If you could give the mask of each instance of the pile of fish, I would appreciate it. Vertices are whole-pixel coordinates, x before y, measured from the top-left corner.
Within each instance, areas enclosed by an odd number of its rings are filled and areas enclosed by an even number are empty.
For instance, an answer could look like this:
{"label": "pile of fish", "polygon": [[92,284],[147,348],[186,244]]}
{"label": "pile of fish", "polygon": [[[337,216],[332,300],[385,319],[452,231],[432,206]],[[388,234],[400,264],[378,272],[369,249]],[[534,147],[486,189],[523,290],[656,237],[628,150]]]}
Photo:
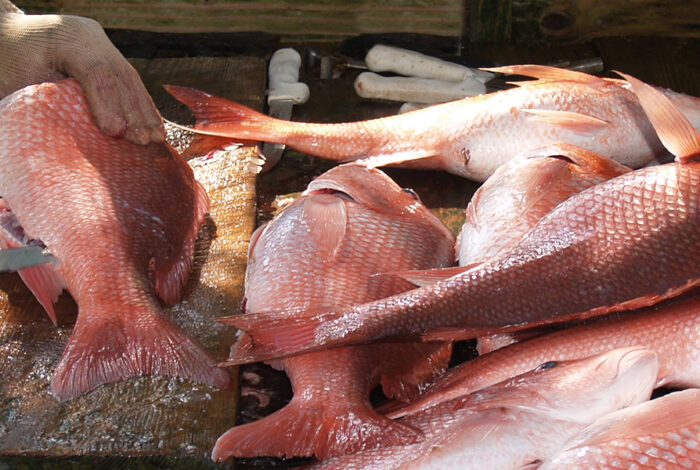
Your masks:
{"label": "pile of fish", "polygon": [[[543,66],[509,66],[490,71],[535,77],[515,88],[413,111],[402,115],[356,123],[322,124],[284,122],[199,90],[170,86],[167,90],[195,111],[197,131],[220,145],[243,139],[276,142],[333,160],[358,160],[335,167],[312,182],[302,195],[254,233],[250,244],[243,314],[220,319],[241,329],[227,361],[218,363],[161,315],[155,297],[174,304],[189,273],[195,239],[207,207],[207,198],[182,158],[163,144],[143,148],[101,135],[90,119],[77,81],[29,87],[0,102],[0,137],[11,144],[0,151],[1,247],[6,248],[40,242],[56,255],[56,264],[19,272],[51,317],[53,300],[65,286],[75,298],[80,311],[75,329],[52,381],[57,398],[69,399],[105,383],[140,374],[176,375],[223,387],[230,385],[225,366],[262,361],[287,372],[295,395],[287,406],[259,421],[231,428],[218,439],[211,456],[218,461],[234,457],[317,457],[311,468],[366,469],[422,468],[608,468],[615,465],[696,468],[700,461],[700,298],[694,289],[700,280],[700,99],[649,86],[631,77],[609,79]],[[470,202],[459,240],[424,206],[413,191],[402,189],[376,167],[387,164],[443,170],[484,182]],[[453,342],[478,337],[480,357],[448,369]],[[45,140],[17,139],[41,112],[52,123]],[[378,385],[389,400],[373,409],[368,395]],[[650,400],[653,389],[663,386],[688,389]],[[677,157],[675,162],[643,167],[667,152]]]}

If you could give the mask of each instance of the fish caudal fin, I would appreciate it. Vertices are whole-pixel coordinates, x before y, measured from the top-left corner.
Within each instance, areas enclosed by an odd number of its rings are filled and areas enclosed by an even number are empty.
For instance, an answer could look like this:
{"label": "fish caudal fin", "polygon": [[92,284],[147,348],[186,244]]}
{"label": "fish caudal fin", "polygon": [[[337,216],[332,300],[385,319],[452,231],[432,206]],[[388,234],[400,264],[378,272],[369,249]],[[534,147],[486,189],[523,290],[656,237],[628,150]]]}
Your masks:
{"label": "fish caudal fin", "polygon": [[204,188],[199,183],[195,181],[194,221],[185,236],[179,252],[174,254],[163,266],[158,266],[155,275],[154,289],[157,295],[168,305],[173,305],[181,299],[181,294],[190,274],[194,256],[195,243],[206,214],[209,210],[209,198]]}
{"label": "fish caudal fin", "polygon": [[286,121],[275,119],[246,106],[193,88],[169,85],[164,85],[165,89],[172,95],[191,109],[196,119],[196,128],[190,130],[197,133],[215,136],[286,144],[285,139],[286,134],[281,127],[285,125]]}
{"label": "fish caudal fin", "polygon": [[101,385],[140,375],[160,375],[184,378],[222,388],[231,388],[231,379],[227,371],[216,367],[216,361],[206,350],[177,326],[156,311],[155,305],[132,306],[131,311],[110,315],[102,313],[96,315],[82,307],[68,344],[52,377],[52,389],[55,396],[61,401],[74,398]]}
{"label": "fish caudal fin", "polygon": [[631,76],[620,72],[616,72],[629,82],[633,91],[637,96],[642,106],[663,144],[680,162],[685,163],[692,159],[700,157],[700,135],[687,118],[665,95],[653,87]]}
{"label": "fish caudal fin", "polygon": [[333,400],[303,399],[296,396],[282,409],[258,421],[234,427],[220,436],[215,445],[212,454],[213,461],[223,461],[232,457],[254,457],[263,456],[286,457],[306,457],[315,456],[320,459],[357,452],[361,450],[392,445],[405,445],[421,441],[424,437],[419,430],[384,417],[372,409],[368,403],[349,403],[341,398],[337,401]]}

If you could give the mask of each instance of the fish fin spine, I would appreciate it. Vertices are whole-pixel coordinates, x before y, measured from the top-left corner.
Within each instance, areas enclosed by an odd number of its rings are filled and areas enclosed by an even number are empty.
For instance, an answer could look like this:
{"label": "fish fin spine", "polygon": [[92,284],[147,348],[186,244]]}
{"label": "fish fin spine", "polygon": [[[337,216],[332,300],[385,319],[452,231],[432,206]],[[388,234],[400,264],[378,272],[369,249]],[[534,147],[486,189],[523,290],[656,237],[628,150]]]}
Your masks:
{"label": "fish fin spine", "polygon": [[533,115],[531,119],[560,126],[576,132],[595,132],[606,128],[610,125],[607,121],[579,113],[566,111],[537,109],[521,108],[520,111]]}
{"label": "fish fin spine", "polygon": [[160,375],[184,378],[222,388],[231,388],[231,379],[227,371],[216,367],[216,361],[206,350],[177,326],[158,312],[155,304],[148,302],[141,305],[133,305],[118,314],[108,315],[103,312],[95,314],[87,310],[99,306],[82,307],[67,346],[54,372],[51,384],[54,395],[61,401],[72,399],[101,385],[119,381],[138,375]]}

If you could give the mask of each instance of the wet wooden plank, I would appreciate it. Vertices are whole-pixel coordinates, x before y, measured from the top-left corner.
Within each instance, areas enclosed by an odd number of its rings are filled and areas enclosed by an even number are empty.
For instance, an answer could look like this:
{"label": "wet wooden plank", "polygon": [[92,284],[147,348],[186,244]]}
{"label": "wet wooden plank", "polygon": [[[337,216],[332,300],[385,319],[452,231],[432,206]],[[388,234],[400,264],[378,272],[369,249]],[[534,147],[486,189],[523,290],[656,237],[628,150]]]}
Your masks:
{"label": "wet wooden plank", "polygon": [[362,33],[387,32],[385,31],[445,35],[458,37],[461,33],[463,1],[459,0],[387,0],[380,2],[365,0],[360,1],[328,0],[321,2],[313,0],[289,1],[276,0],[250,1],[205,0],[153,1],[66,0],[57,1],[35,0],[19,0],[15,3],[29,12],[45,12],[70,14],[94,18],[107,28],[131,29],[173,33],[226,32],[244,32],[257,31],[287,36],[322,37],[335,39]]}
{"label": "wet wooden plank", "polygon": [[[183,380],[158,377],[142,377],[104,386],[67,403],[58,403],[50,393],[50,377],[68,339],[77,311],[76,305],[66,293],[61,297],[56,310],[60,326],[54,327],[16,274],[2,274],[0,278],[0,369],[4,377],[0,384],[0,455],[53,457],[74,456],[168,456],[208,463],[211,449],[217,437],[234,423],[238,390],[224,391]],[[211,210],[197,244],[194,270],[181,303],[167,310],[166,314],[219,358],[224,359],[233,340],[232,328],[213,322],[213,318],[238,313],[242,296],[247,247],[255,222],[255,173],[250,170],[246,158],[254,153],[254,148],[244,147],[210,159],[189,160],[197,176],[210,194]],[[158,89],[161,82],[195,86],[219,83],[216,92],[261,108],[265,71],[265,60],[241,57],[220,59],[155,60],[136,64],[150,89]],[[188,116],[184,109],[167,100],[164,93],[154,92],[157,104],[169,113],[170,120]]]}

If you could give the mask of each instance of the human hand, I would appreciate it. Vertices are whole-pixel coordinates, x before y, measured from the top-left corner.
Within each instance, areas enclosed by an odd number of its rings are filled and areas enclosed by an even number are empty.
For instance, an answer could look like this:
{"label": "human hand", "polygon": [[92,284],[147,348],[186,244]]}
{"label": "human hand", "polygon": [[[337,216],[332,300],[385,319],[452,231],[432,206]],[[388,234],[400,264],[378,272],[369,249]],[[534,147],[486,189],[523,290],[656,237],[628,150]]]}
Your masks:
{"label": "human hand", "polygon": [[81,83],[96,123],[109,136],[122,136],[134,142],[145,145],[152,141],[160,142],[164,140],[164,126],[160,115],[138,74],[110,41],[99,23],[88,18],[65,15],[28,15],[12,12],[3,12],[0,8],[0,98],[27,85],[73,77]]}

